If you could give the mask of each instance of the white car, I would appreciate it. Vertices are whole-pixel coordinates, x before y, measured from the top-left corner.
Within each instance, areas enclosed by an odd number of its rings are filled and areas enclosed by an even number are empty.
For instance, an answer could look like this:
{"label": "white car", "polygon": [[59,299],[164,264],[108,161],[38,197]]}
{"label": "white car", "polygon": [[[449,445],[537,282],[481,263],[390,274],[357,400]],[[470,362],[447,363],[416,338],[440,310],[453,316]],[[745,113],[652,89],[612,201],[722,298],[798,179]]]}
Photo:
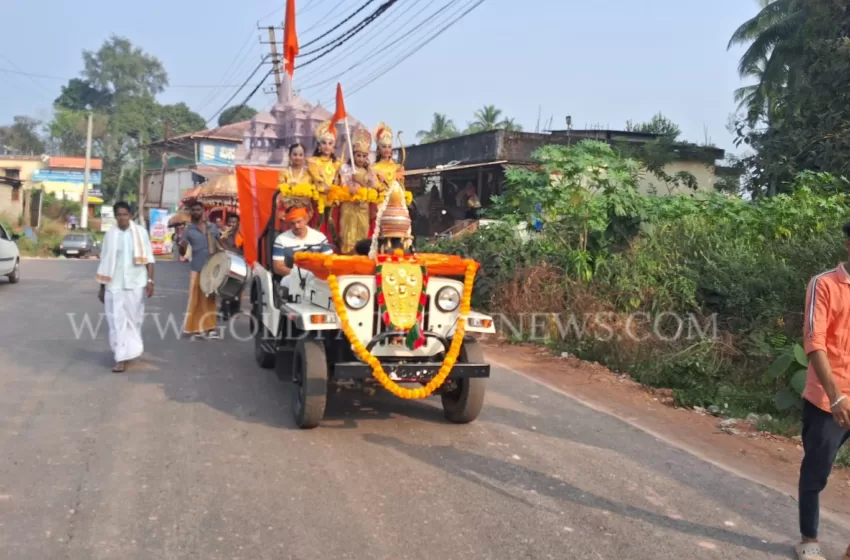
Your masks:
{"label": "white car", "polygon": [[20,279],[20,254],[16,241],[20,236],[9,232],[0,224],[0,277],[4,276],[8,277],[10,283],[17,283]]}

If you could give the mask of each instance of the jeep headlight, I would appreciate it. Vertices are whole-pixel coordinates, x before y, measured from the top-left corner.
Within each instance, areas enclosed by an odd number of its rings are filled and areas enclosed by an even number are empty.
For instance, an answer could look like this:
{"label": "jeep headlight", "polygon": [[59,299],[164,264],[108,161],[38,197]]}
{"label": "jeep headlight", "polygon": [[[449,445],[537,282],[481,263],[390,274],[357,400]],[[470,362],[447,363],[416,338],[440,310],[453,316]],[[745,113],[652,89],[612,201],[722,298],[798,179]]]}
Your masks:
{"label": "jeep headlight", "polygon": [[346,287],[343,294],[343,300],[348,307],[354,310],[359,310],[366,306],[369,302],[370,294],[368,287],[361,283],[355,282]]}
{"label": "jeep headlight", "polygon": [[461,294],[455,287],[447,286],[440,289],[437,293],[435,303],[439,310],[447,313],[455,311],[460,306]]}

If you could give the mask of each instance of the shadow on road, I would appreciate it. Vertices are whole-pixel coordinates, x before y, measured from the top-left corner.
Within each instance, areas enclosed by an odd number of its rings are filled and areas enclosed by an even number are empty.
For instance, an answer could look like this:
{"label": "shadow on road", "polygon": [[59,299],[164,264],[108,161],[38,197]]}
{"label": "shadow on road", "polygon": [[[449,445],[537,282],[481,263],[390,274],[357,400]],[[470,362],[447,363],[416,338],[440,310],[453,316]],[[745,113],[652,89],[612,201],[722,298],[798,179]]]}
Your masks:
{"label": "shadow on road", "polygon": [[755,551],[791,558],[788,543],[764,543],[761,539],[733,531],[673,518],[643,509],[614,501],[582,490],[568,483],[523,466],[461,450],[451,446],[421,446],[405,443],[395,438],[374,434],[367,434],[362,437],[367,442],[397,451],[430,466],[535,508],[540,507],[505,491],[485,480],[490,479],[523,491],[532,491],[539,495],[580,506],[608,512],[646,522],[661,528],[689,535],[727,543]]}

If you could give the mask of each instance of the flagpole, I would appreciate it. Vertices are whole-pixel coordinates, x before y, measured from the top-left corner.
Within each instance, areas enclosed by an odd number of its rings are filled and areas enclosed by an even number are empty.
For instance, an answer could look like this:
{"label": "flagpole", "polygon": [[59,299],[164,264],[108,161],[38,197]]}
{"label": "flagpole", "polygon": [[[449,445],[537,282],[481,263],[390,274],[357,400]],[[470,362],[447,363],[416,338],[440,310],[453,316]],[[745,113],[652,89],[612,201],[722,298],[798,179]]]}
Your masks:
{"label": "flagpole", "polygon": [[351,165],[353,170],[355,165],[353,153],[353,149],[347,116],[347,114],[344,119],[345,128],[350,159]]}

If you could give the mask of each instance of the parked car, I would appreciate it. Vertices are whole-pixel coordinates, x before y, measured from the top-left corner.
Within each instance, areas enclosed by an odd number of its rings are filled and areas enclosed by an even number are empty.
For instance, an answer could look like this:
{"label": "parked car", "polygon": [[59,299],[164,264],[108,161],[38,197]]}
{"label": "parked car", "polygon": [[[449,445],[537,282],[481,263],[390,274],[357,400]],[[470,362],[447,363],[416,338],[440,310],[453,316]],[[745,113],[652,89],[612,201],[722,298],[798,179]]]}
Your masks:
{"label": "parked car", "polygon": [[79,258],[89,256],[100,256],[100,244],[93,235],[85,233],[77,233],[73,234],[66,234],[59,246],[59,255],[64,256],[69,258],[74,257]]}
{"label": "parked car", "polygon": [[20,254],[16,242],[20,236],[12,233],[8,231],[0,224],[0,276],[4,276],[8,277],[10,283],[18,283],[20,278]]}

